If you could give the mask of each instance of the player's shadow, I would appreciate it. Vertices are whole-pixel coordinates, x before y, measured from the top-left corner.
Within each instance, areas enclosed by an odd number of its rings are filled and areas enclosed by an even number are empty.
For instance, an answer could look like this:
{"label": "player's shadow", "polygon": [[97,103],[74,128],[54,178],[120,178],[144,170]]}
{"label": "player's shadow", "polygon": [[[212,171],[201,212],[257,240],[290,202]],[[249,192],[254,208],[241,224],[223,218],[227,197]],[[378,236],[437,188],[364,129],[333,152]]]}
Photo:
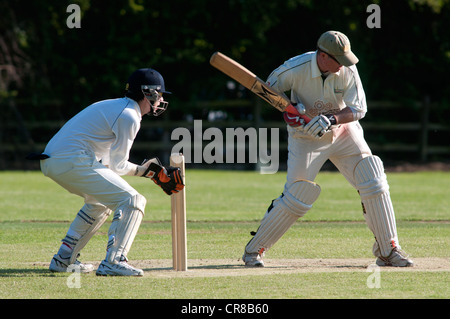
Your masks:
{"label": "player's shadow", "polygon": [[47,269],[38,269],[16,268],[17,269],[12,268],[10,269],[0,269],[0,277],[28,277],[37,275],[39,276],[50,277],[54,277],[57,275]]}
{"label": "player's shadow", "polygon": [[[245,267],[244,265],[236,264],[220,264],[218,265],[204,265],[188,266],[188,270],[203,270],[201,269],[208,270],[223,270],[240,269],[244,269]],[[159,271],[170,271],[175,269],[171,267],[157,267],[156,268],[152,268],[142,269],[146,272]]]}
{"label": "player's shadow", "polygon": [[222,265],[203,265],[193,266],[189,268],[191,269],[242,269],[246,267],[242,264],[224,264]]}

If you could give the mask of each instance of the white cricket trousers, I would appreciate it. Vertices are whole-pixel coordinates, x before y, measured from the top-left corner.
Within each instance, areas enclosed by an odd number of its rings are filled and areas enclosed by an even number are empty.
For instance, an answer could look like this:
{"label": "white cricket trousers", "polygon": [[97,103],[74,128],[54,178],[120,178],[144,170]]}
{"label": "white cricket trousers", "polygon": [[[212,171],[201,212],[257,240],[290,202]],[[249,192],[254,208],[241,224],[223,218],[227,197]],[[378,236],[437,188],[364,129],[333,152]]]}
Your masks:
{"label": "white cricket trousers", "polygon": [[84,198],[86,204],[104,206],[115,212],[120,204],[139,193],[133,188],[120,176],[102,164],[97,161],[94,155],[86,151],[81,151],[78,153],[70,156],[64,157],[53,156],[45,160],[41,160],[41,169],[44,175],[50,178],[70,192]]}
{"label": "white cricket trousers", "polygon": [[372,155],[371,151],[364,138],[362,129],[359,122],[350,122],[352,123],[343,124],[327,133],[320,139],[315,139],[305,135],[288,126],[289,140],[287,170],[287,179],[285,189],[286,189],[295,182],[302,179],[314,181],[318,173],[326,161],[329,159],[345,177],[349,181],[352,186],[356,188],[356,184],[354,178],[354,170],[357,164],[365,157]]}
{"label": "white cricket trousers", "polygon": [[115,212],[113,220],[108,232],[108,240],[106,260],[111,263],[117,263],[125,259],[135,237],[143,216],[146,200],[121,177],[97,161],[93,153],[81,151],[74,155],[67,157],[52,156],[45,160],[41,161],[41,171],[70,192],[85,198],[85,204],[80,210],[69,228],[58,253],[64,253],[66,243],[72,249],[70,255],[70,263],[74,263],[79,252],[106,220],[113,210]]}

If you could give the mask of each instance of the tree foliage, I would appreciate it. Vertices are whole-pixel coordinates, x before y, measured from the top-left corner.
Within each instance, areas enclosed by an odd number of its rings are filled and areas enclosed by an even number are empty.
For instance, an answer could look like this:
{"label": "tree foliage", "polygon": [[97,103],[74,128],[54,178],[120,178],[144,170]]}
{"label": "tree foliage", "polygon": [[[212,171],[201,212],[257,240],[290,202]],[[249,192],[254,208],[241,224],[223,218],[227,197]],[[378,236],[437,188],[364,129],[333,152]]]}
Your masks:
{"label": "tree foliage", "polygon": [[[225,77],[208,65],[212,52],[221,51],[238,60],[263,78],[286,59],[307,51],[315,50],[317,38],[326,30],[338,30],[348,34],[353,50],[360,59],[358,66],[368,99],[421,100],[426,95],[446,106],[449,102],[450,85],[447,75],[450,63],[450,46],[449,37],[450,5],[448,0],[390,0],[369,1],[353,0],[331,1],[295,0],[272,1],[252,0],[189,0],[144,1],[139,0],[97,1],[93,0],[67,1],[42,0],[38,1],[17,0],[0,2],[0,64],[2,68],[1,97],[30,98],[35,115],[44,119],[57,117],[65,119],[89,104],[100,99],[122,96],[127,77],[135,68],[152,67],[160,71],[165,78],[167,89],[173,92],[171,107],[181,109],[187,101],[224,99]],[[366,21],[370,13],[365,11],[370,3],[379,4],[381,11],[381,28],[368,29]],[[81,28],[68,28],[66,22],[70,14],[65,10],[73,2],[81,7]],[[39,109],[48,100],[61,101],[64,107],[56,109]]]}

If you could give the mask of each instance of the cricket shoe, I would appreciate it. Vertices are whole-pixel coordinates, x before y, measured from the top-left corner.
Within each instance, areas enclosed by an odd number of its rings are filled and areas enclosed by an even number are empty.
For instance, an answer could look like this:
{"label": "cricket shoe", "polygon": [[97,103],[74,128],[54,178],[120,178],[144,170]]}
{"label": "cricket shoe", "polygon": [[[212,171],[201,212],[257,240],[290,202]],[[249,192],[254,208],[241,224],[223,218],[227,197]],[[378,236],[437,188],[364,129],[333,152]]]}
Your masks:
{"label": "cricket shoe", "polygon": [[111,263],[105,260],[103,260],[96,271],[96,275],[101,276],[143,276],[144,274],[143,270],[135,268],[129,265],[126,258],[122,257],[123,259],[118,263]]}
{"label": "cricket shoe", "polygon": [[247,267],[264,267],[264,262],[263,262],[261,254],[257,253],[248,253],[245,251],[243,256],[242,259]]}
{"label": "cricket shoe", "polygon": [[407,257],[409,257],[405,252],[400,249],[396,248],[394,248],[388,257],[379,256],[376,261],[376,264],[379,266],[405,267],[409,267],[414,266],[414,264],[412,260]]}
{"label": "cricket shoe", "polygon": [[55,254],[50,264],[49,269],[50,271],[55,272],[73,272],[88,273],[93,271],[95,267],[91,264],[84,264],[77,260],[72,264],[70,266],[70,258],[62,258],[59,254]]}

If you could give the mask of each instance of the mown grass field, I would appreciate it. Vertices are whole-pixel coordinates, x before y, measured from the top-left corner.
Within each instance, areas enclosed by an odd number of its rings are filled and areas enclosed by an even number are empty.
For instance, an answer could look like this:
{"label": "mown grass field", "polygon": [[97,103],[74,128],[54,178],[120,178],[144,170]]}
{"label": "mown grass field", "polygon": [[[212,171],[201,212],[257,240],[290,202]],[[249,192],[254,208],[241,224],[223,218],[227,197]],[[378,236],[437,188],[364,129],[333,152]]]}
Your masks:
{"label": "mown grass field", "polygon": [[[279,195],[284,185],[285,174],[261,175],[255,172],[200,170],[187,170],[188,257],[189,272],[176,272],[171,269],[171,245],[170,198],[149,180],[141,178],[126,178],[130,183],[148,199],[146,214],[129,256],[130,263],[145,269],[145,276],[140,278],[122,278],[100,277],[91,274],[80,276],[79,288],[69,288],[70,273],[56,274],[48,271],[48,265],[75,215],[83,203],[82,199],[69,193],[39,172],[0,172],[0,201],[2,205],[0,216],[0,298],[38,298],[51,299],[88,298],[191,299],[288,299],[311,298],[317,299],[366,298],[401,299],[430,298],[449,299],[450,223],[447,194],[450,187],[450,172],[389,173],[388,178],[397,218],[397,227],[402,248],[409,253],[419,266],[406,269],[380,269],[378,287],[370,287],[370,276],[374,274],[367,267],[375,261],[371,251],[373,238],[364,221],[358,195],[340,174],[332,172],[321,172],[316,181],[322,188],[322,193],[311,211],[294,225],[266,255],[266,268],[249,271],[240,260],[245,245],[251,237],[249,232],[256,229],[270,201]],[[98,264],[104,257],[110,219],[82,251],[81,260]]]}

